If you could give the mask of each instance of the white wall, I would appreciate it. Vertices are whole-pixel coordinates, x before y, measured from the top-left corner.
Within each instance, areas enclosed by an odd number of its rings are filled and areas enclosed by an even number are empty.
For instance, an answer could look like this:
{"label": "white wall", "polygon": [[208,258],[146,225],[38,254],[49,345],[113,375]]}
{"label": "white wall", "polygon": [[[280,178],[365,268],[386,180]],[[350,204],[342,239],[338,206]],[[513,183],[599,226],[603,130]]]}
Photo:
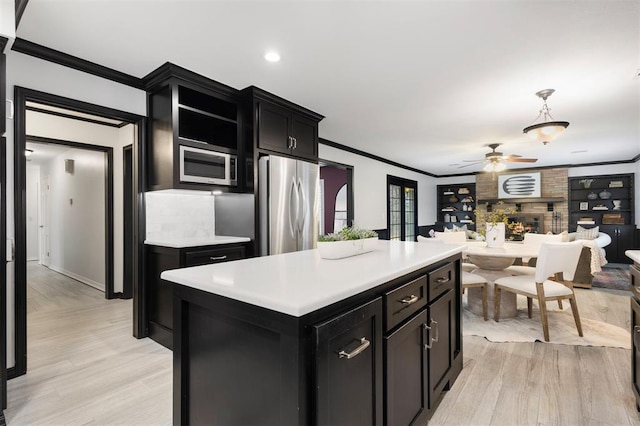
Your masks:
{"label": "white wall", "polygon": [[36,165],[27,165],[26,170],[26,202],[27,210],[26,214],[27,250],[27,261],[39,260],[39,240],[38,236],[39,230],[39,201],[38,197],[39,193],[40,167]]}
{"label": "white wall", "polygon": [[[19,86],[128,112],[146,116],[146,92],[62,66],[8,50],[6,54],[7,60],[7,98],[13,102],[14,96],[14,87]],[[15,366],[14,351],[15,332],[14,303],[14,263],[8,263],[7,271],[7,367]],[[13,188],[14,181],[13,176],[13,121],[7,118],[7,130],[6,134],[7,142],[7,188]],[[14,220],[13,213],[14,205],[13,192],[7,191],[7,238],[14,238]]]}
{"label": "white wall", "polygon": [[320,143],[319,148],[319,159],[331,161],[353,166],[354,221],[357,226],[369,229],[387,229],[387,174],[407,179],[418,181],[418,226],[434,224],[436,216],[436,179],[426,175],[410,171],[362,156],[334,148]]}
{"label": "white wall", "polygon": [[[105,154],[101,152],[74,149],[70,149],[51,160],[41,167],[41,175],[49,177],[49,205],[50,261],[50,268],[104,291],[105,285]],[[68,158],[74,161],[74,171],[71,175],[65,171],[65,162]]]}

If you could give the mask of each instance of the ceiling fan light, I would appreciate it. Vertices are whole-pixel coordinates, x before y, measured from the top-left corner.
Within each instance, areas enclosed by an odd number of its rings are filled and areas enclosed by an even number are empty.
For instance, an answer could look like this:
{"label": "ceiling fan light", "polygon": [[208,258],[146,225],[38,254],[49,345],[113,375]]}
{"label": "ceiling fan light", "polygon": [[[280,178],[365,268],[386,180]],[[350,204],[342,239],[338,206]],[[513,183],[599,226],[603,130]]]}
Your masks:
{"label": "ceiling fan light", "polygon": [[506,169],[506,165],[503,163],[497,163],[494,168],[494,171],[498,172]]}
{"label": "ceiling fan light", "polygon": [[492,163],[488,163],[484,166],[483,170],[487,172],[491,172],[494,171],[494,167]]}

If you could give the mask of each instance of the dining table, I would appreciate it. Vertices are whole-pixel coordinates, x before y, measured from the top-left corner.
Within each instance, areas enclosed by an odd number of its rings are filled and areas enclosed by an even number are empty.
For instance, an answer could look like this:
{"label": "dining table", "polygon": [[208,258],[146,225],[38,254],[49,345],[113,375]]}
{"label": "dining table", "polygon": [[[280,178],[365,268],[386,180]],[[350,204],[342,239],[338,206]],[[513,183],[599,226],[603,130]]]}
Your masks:
{"label": "dining table", "polygon": [[[494,283],[498,278],[520,274],[513,268],[509,268],[518,259],[522,259],[522,264],[526,266],[530,259],[538,256],[540,246],[536,244],[524,244],[520,242],[506,242],[500,247],[488,247],[486,242],[476,241],[466,242],[463,256],[471,263],[478,267],[470,272],[481,276],[487,280],[487,297],[490,316],[494,310]],[[508,318],[517,316],[517,298],[515,293],[503,292],[501,297],[500,314],[501,318]],[[482,288],[469,288],[467,295],[467,306],[470,311],[482,316]]]}

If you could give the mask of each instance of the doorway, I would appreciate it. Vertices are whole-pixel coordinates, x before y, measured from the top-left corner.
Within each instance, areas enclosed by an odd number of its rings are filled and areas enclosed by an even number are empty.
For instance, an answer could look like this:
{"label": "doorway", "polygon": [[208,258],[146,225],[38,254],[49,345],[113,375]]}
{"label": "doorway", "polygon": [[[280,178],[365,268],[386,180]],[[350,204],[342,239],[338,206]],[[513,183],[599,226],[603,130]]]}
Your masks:
{"label": "doorway", "polygon": [[353,226],[354,211],[353,204],[353,167],[351,166],[324,160],[319,160],[320,172],[320,190],[321,194],[320,219],[320,223],[319,230],[321,235],[337,232],[343,228]]}
{"label": "doorway", "polygon": [[[129,242],[131,255],[131,274],[134,278],[131,294],[133,298],[133,335],[138,338],[145,337],[144,323],[146,323],[141,264],[143,253],[144,219],[143,180],[144,172],[142,160],[142,151],[144,144],[146,121],[145,117],[71,99],[23,88],[15,86],[15,105],[14,130],[14,164],[15,176],[14,185],[15,201],[14,206],[16,243],[15,244],[15,343],[14,348],[15,366],[9,370],[9,378],[25,374],[27,370],[27,345],[26,322],[27,302],[26,298],[27,256],[26,178],[26,159],[24,155],[27,142],[27,112],[42,109],[52,115],[70,116],[80,121],[105,123],[110,121],[116,126],[132,125],[133,138],[131,152],[131,177],[133,198],[131,205],[133,219],[131,225],[133,229]],[[109,210],[120,216],[123,208],[114,209],[112,197]],[[104,251],[112,256],[114,243]],[[116,297],[125,297],[125,289]],[[113,171],[108,179],[113,181]],[[106,233],[113,234],[113,227]]]}
{"label": "doorway", "polygon": [[114,245],[113,184],[113,148],[49,138],[27,136],[26,150],[26,240],[27,262],[34,262],[98,290],[108,299],[114,298],[114,255],[111,249]]}
{"label": "doorway", "polygon": [[390,240],[411,241],[416,241],[418,214],[417,185],[417,181],[410,180],[398,177],[387,175],[387,227]]}

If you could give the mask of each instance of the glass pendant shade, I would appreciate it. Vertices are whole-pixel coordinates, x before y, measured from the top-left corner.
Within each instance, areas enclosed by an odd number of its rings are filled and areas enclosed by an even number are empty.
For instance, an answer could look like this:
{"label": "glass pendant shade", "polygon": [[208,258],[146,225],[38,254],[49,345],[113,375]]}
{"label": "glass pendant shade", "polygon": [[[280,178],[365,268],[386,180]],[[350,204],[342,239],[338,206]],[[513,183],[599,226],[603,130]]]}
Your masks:
{"label": "glass pendant shade", "polygon": [[550,121],[532,125],[527,127],[523,130],[531,139],[547,144],[553,140],[558,135],[564,131],[568,127],[569,123],[565,121]]}
{"label": "glass pendant shade", "polygon": [[541,142],[545,145],[552,141],[555,137],[561,133],[569,126],[569,122],[565,121],[558,121],[554,120],[547,105],[547,98],[556,91],[553,89],[545,89],[536,93],[536,95],[543,100],[543,106],[536,120],[541,119],[541,122],[527,126],[522,131],[534,140]]}
{"label": "glass pendant shade", "polygon": [[502,162],[496,162],[492,161],[492,162],[487,163],[483,169],[484,171],[489,172],[498,172],[502,171],[506,169],[506,165]]}

